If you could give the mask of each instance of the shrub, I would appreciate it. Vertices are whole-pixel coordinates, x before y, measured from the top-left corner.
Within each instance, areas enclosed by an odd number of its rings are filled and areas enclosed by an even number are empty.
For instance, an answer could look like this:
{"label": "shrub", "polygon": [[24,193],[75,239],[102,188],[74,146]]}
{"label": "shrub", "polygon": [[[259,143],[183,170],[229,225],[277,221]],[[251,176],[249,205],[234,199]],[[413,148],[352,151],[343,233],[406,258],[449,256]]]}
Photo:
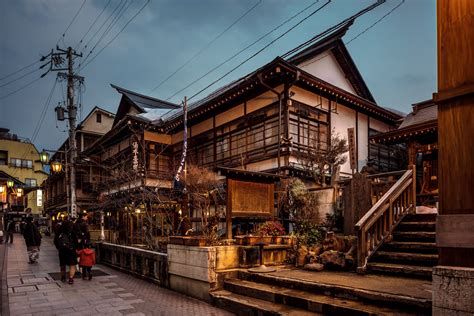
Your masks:
{"label": "shrub", "polygon": [[281,223],[277,221],[268,221],[259,226],[256,233],[261,236],[280,236],[285,235],[285,230]]}

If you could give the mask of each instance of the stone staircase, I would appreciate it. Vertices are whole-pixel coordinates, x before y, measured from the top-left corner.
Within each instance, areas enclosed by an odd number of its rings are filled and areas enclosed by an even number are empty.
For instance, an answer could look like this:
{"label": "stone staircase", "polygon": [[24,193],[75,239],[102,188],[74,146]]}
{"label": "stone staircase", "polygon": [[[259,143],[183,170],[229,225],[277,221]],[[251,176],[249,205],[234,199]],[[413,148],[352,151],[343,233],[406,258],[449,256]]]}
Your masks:
{"label": "stone staircase", "polygon": [[395,229],[393,233],[393,240],[386,242],[373,254],[367,265],[367,270],[371,272],[404,276],[413,276],[422,278],[431,279],[432,267],[437,265],[438,257],[435,239],[436,239],[436,214],[407,214]]}
{"label": "stone staircase", "polygon": [[[239,270],[238,277],[225,280],[223,289],[214,291],[210,293],[214,305],[240,315],[344,315],[431,315],[431,300],[407,295],[368,290],[345,285],[332,284],[285,277],[280,277],[270,274],[254,274]],[[365,277],[354,274],[358,279]]]}

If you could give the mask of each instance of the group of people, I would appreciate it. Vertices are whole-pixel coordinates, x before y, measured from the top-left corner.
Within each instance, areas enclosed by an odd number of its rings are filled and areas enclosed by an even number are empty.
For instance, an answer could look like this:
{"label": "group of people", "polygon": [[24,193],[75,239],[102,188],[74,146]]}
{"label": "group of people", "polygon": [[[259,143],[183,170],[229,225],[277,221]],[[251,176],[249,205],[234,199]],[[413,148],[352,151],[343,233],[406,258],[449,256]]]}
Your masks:
{"label": "group of people", "polygon": [[[80,218],[75,221],[66,217],[63,221],[57,223],[54,230],[55,234],[54,243],[58,251],[61,275],[61,281],[66,282],[67,276],[66,266],[69,266],[68,281],[69,284],[73,284],[76,271],[76,264],[81,268],[82,279],[92,280],[92,268],[96,260],[94,251],[92,247],[88,225],[88,217],[87,213],[81,213]],[[22,224],[21,231],[23,235],[27,249],[29,264],[34,264],[38,262],[40,251],[42,236],[38,227],[34,222],[32,216],[28,216]],[[6,229],[6,243],[13,243],[13,235],[16,230],[16,223],[13,221],[8,221]]]}
{"label": "group of people", "polygon": [[61,281],[66,282],[67,275],[66,267],[69,266],[68,277],[68,283],[73,284],[76,271],[76,265],[79,265],[82,269],[82,278],[90,280],[92,279],[92,267],[95,263],[95,253],[91,246],[90,235],[87,222],[87,213],[82,213],[79,219],[74,222],[67,218],[57,225],[55,233],[54,243],[58,251],[61,275]]}

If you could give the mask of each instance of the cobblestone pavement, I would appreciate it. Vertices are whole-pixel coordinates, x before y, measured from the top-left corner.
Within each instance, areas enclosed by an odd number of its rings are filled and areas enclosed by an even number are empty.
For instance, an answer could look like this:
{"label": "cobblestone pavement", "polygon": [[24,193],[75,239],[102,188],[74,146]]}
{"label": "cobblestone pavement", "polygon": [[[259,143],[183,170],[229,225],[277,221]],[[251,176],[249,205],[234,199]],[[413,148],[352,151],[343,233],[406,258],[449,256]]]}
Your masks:
{"label": "cobblestone pavement", "polygon": [[206,303],[160,287],[148,282],[100,265],[94,267],[109,274],[109,276],[98,276],[89,281],[76,278],[73,285],[53,280],[48,273],[59,271],[57,253],[50,238],[44,238],[41,249],[39,263],[28,265],[26,247],[20,235],[17,234],[13,245],[7,245],[7,274],[8,296],[10,315],[73,315],[196,315],[231,315],[230,313],[214,307]]}

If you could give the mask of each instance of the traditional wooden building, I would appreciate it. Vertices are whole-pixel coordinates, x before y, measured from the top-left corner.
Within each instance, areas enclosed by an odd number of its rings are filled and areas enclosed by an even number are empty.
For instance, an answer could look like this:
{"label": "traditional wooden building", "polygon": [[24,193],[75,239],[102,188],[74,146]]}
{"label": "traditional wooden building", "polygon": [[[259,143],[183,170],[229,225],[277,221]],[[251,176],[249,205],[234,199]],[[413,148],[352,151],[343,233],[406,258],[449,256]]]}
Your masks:
{"label": "traditional wooden building", "polygon": [[431,99],[423,102],[417,103],[412,106],[413,110],[403,120],[398,129],[371,136],[370,139],[371,143],[385,146],[388,148],[395,148],[394,145],[404,144],[408,150],[406,159],[407,165],[416,165],[417,173],[417,188],[418,204],[423,204],[428,203],[433,206],[435,205],[438,197],[438,133],[437,106]]}
{"label": "traditional wooden building", "polygon": [[[189,104],[187,127],[188,141],[187,162],[211,168],[225,167],[251,171],[291,175],[302,173],[299,158],[311,149],[325,150],[331,139],[331,129],[342,138],[347,138],[347,128],[354,128],[356,148],[356,169],[361,169],[369,159],[369,134],[395,130],[402,115],[377,105],[342,40],[352,21],[345,24],[321,40],[311,42],[271,61],[258,69],[202,98]],[[121,211],[136,219],[126,220],[123,224],[136,232],[142,219],[142,208],[153,207],[153,201],[167,202],[171,208],[173,202],[171,177],[176,170],[183,150],[183,111],[180,105],[175,104],[112,85],[122,96],[112,129],[84,153],[103,166],[101,180],[101,197],[104,207],[111,207],[122,195],[123,201]],[[130,193],[143,195],[144,190],[148,192],[153,187],[156,195],[143,200],[139,207],[130,203],[134,200],[126,196]],[[341,167],[341,175],[351,175],[350,166],[348,162]],[[383,159],[390,159],[390,153],[374,163],[388,165]],[[165,221],[159,228],[161,233],[167,230]]]}

